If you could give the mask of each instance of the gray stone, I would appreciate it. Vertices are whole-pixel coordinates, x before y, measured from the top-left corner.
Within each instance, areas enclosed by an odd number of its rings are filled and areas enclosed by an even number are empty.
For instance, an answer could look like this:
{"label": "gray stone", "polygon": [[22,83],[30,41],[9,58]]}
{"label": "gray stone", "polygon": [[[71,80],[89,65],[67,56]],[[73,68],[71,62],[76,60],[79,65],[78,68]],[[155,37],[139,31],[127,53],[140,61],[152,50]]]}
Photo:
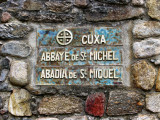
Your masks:
{"label": "gray stone", "polygon": [[0,114],[0,120],[4,120],[2,116]]}
{"label": "gray stone", "polygon": [[41,10],[43,8],[43,4],[41,2],[30,0],[26,0],[23,4],[23,9],[26,10]]}
{"label": "gray stone", "polygon": [[126,120],[124,118],[120,117],[108,117],[110,118],[105,118],[99,120]]}
{"label": "gray stone", "polygon": [[15,85],[22,86],[23,86],[27,85],[29,81],[28,80],[28,64],[26,62],[22,61],[12,61],[10,71],[10,76],[9,74],[10,78],[10,82]]}
{"label": "gray stone", "polygon": [[3,39],[15,39],[24,38],[31,30],[32,32],[32,28],[28,25],[17,23],[8,23],[4,24],[1,24],[0,27],[0,38]]}
{"label": "gray stone", "polygon": [[65,120],[88,120],[87,116],[71,116],[73,117],[69,117],[62,119]]}
{"label": "gray stone", "polygon": [[143,96],[139,93],[134,91],[130,91],[126,90],[127,91],[121,90],[114,90],[109,93],[109,98],[107,106],[107,114],[110,115],[122,115],[131,114],[135,114],[141,111],[144,105],[144,101]]}
{"label": "gray stone", "polygon": [[58,14],[51,12],[48,11],[48,12],[43,11],[39,12],[35,12],[31,11],[33,12],[24,11],[20,11],[19,13],[18,11],[15,17],[20,20],[22,21],[26,21],[41,22],[57,22],[70,21],[74,21],[72,20],[76,17],[75,16],[68,14]]}
{"label": "gray stone", "polygon": [[132,4],[138,6],[144,5],[145,3],[145,1],[143,0],[132,0]]}
{"label": "gray stone", "polygon": [[36,96],[32,96],[32,98],[30,102],[31,104],[31,110],[33,115],[35,115],[39,114],[38,111],[38,107],[41,100],[41,97]]}
{"label": "gray stone", "polygon": [[61,1],[53,1],[55,2],[51,1],[50,2],[46,2],[45,5],[46,5],[48,10],[52,12],[61,13],[68,12],[71,8],[72,5],[71,2],[63,1],[59,2]]}
{"label": "gray stone", "polygon": [[2,101],[0,110],[0,114],[4,116],[8,111],[8,103],[10,95],[10,92],[5,92],[7,91],[3,92],[0,92],[0,97],[1,95]]}
{"label": "gray stone", "polygon": [[49,118],[39,118],[35,120],[60,120],[57,118],[51,118],[47,117]]}
{"label": "gray stone", "polygon": [[139,38],[144,38],[149,37],[160,36],[160,22],[152,21],[139,21],[137,22],[136,22],[133,29],[133,33],[134,37]]}
{"label": "gray stone", "polygon": [[3,107],[3,103],[1,95],[0,97],[0,109],[4,108]]}
{"label": "gray stone", "polygon": [[139,61],[133,64],[132,67],[132,73],[134,81],[134,82],[136,85],[136,86],[145,90],[149,90],[153,88],[156,77],[156,71],[154,67],[144,60],[140,60],[142,61]]}
{"label": "gray stone", "polygon": [[1,53],[4,54],[10,55],[13,56],[22,57],[26,57],[30,55],[31,51],[31,47],[25,43],[23,43],[16,41],[12,41],[8,42],[2,45],[1,49]]}
{"label": "gray stone", "polygon": [[12,88],[7,84],[9,83],[3,83],[5,82],[1,83],[0,84],[0,92],[11,92],[12,90]]}
{"label": "gray stone", "polygon": [[15,89],[11,95],[9,101],[8,109],[11,114],[15,116],[30,116],[32,115],[30,107],[30,103],[29,101],[31,97],[29,93],[24,89]]}
{"label": "gray stone", "polygon": [[0,74],[0,82],[1,82],[5,81],[9,72],[9,70],[7,69],[3,69]]}
{"label": "gray stone", "polygon": [[53,96],[49,97],[44,97],[40,103],[39,106],[38,110],[40,114],[50,115],[51,114],[65,114],[74,113],[78,113],[82,112],[83,108],[82,107],[82,103],[80,99],[76,97],[68,96]]}
{"label": "gray stone", "polygon": [[13,116],[9,116],[9,119],[5,119],[8,120],[35,120],[37,119],[33,116],[34,117],[19,117]]}
{"label": "gray stone", "polygon": [[155,56],[151,58],[150,57],[150,61],[154,63],[155,65],[159,65],[160,63],[160,55],[157,55]]}
{"label": "gray stone", "polygon": [[147,38],[149,39],[141,40],[143,41],[133,43],[133,52],[135,57],[138,58],[146,58],[154,56],[160,54],[160,39],[154,38]]}
{"label": "gray stone", "polygon": [[160,98],[159,100],[160,96],[160,93],[151,93],[153,94],[146,95],[146,109],[147,109],[153,112],[160,112]]}
{"label": "gray stone", "polygon": [[7,58],[0,56],[0,82],[4,82],[6,79],[8,75],[10,67],[10,62]]}
{"label": "gray stone", "polygon": [[55,89],[55,86],[37,86],[32,84],[28,84],[26,87],[27,90],[31,93],[37,95],[48,94],[52,94],[53,95],[57,93],[57,89]]}
{"label": "gray stone", "polygon": [[8,59],[4,57],[0,56],[0,70],[6,69],[9,70],[10,68],[10,63],[9,59]]}
{"label": "gray stone", "polygon": [[160,9],[160,1],[158,0],[147,0],[147,5],[149,10],[148,11],[148,15],[153,18],[160,20],[160,11],[159,13]]}
{"label": "gray stone", "polygon": [[107,3],[118,4],[127,4],[131,1],[129,0],[96,0],[99,1]]}
{"label": "gray stone", "polygon": [[137,114],[139,115],[134,117],[130,120],[158,120],[158,119],[155,115],[141,114]]}
{"label": "gray stone", "polygon": [[86,19],[89,21],[95,21],[93,22],[100,21],[107,21],[107,20],[111,21],[115,21],[129,19],[136,17],[138,17],[144,14],[144,9],[140,8],[136,8],[129,6],[117,6],[113,5],[96,4],[92,5],[92,9],[91,7],[87,12],[86,10]]}

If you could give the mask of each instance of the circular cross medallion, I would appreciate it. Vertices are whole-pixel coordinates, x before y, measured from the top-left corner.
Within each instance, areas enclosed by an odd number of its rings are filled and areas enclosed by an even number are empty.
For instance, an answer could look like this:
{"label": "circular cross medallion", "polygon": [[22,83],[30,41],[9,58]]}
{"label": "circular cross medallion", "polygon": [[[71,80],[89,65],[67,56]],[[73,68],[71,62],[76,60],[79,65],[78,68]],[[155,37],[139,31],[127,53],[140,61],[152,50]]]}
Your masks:
{"label": "circular cross medallion", "polygon": [[63,30],[62,30],[58,33],[56,38],[58,43],[61,45],[67,45],[71,43],[73,38],[72,32],[66,29],[65,29]]}

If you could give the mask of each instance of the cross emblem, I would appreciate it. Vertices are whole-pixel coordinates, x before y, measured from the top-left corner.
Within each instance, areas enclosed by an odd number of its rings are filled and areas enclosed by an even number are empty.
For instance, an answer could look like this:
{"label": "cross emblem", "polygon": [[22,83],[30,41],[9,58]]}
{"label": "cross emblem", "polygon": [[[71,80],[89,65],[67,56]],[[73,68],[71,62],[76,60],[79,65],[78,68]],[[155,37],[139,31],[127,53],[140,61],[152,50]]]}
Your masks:
{"label": "cross emblem", "polygon": [[62,30],[58,33],[56,38],[58,43],[61,45],[67,45],[71,43],[73,38],[72,32],[66,29],[64,29]]}

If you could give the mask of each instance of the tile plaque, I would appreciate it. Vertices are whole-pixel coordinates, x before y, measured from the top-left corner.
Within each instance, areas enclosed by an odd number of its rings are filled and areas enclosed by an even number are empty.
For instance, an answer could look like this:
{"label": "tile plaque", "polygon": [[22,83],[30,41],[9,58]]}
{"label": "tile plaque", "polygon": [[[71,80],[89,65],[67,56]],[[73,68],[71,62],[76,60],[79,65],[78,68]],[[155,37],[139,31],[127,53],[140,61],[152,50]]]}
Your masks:
{"label": "tile plaque", "polygon": [[122,77],[123,79],[123,46],[122,35],[121,37],[122,32],[120,28],[100,27],[93,28],[71,28],[55,29],[37,30],[37,54],[36,77],[36,84],[39,85],[119,85],[123,84]]}

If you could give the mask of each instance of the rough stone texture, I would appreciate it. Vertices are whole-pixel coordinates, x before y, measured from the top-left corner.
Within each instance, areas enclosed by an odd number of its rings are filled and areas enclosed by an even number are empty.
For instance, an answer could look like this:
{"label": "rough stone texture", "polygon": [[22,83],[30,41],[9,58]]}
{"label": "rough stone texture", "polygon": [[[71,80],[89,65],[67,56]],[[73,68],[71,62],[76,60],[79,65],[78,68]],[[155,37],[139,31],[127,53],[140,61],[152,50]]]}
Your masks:
{"label": "rough stone texture", "polygon": [[1,18],[1,22],[8,22],[11,18],[11,17],[10,13],[6,12],[3,12]]}
{"label": "rough stone texture", "polygon": [[30,102],[31,104],[31,110],[33,115],[35,115],[39,114],[38,111],[38,106],[41,100],[41,98],[33,96],[32,97],[32,98]]}
{"label": "rough stone texture", "polygon": [[153,93],[149,95],[146,95],[146,109],[147,109],[153,112],[160,112],[160,98],[159,100],[160,96],[160,93]]}
{"label": "rough stone texture", "polygon": [[82,104],[79,98],[75,97],[67,96],[69,97],[65,96],[54,96],[50,97],[44,97],[40,103],[39,106],[38,110],[40,114],[44,114],[48,115],[53,114],[61,114],[76,113],[82,112]]}
{"label": "rough stone texture", "polygon": [[44,11],[40,12],[33,12],[35,11],[31,12],[25,11],[22,11],[18,12],[15,16],[16,18],[22,21],[26,21],[41,22],[56,22],[71,21],[76,17],[69,14],[58,14],[51,12],[42,12]]}
{"label": "rough stone texture", "polygon": [[156,82],[156,91],[160,91],[160,68],[159,68],[157,77]]}
{"label": "rough stone texture", "polygon": [[85,110],[88,114],[96,116],[98,116],[102,117],[104,113],[105,101],[106,100],[105,97],[104,93],[96,93],[89,95],[87,98],[85,106]]}
{"label": "rough stone texture", "polygon": [[99,1],[107,3],[118,4],[127,4],[131,1],[129,0],[96,0]]}
{"label": "rough stone texture", "polygon": [[0,82],[4,82],[6,79],[9,72],[10,66],[10,62],[7,58],[0,56]]}
{"label": "rough stone texture", "polygon": [[43,7],[42,3],[37,1],[38,2],[31,0],[26,0],[23,5],[23,9],[26,10],[41,10]]}
{"label": "rough stone texture", "polygon": [[57,89],[56,91],[55,86],[45,86],[41,87],[43,86],[38,86],[30,84],[29,83],[26,87],[27,90],[31,93],[36,95],[47,94],[52,94],[53,95],[57,93]]}
{"label": "rough stone texture", "polygon": [[158,112],[157,117],[160,118],[160,113],[159,114]]}
{"label": "rough stone texture", "polygon": [[123,20],[132,18],[140,16],[144,14],[144,10],[141,8],[136,8],[129,6],[130,7],[126,6],[121,6],[123,7],[112,5],[108,5],[110,6],[104,5],[95,5],[97,4],[93,5],[91,9],[88,12],[87,10],[86,16],[86,20],[91,21],[95,21],[93,22],[100,21],[108,21],[106,20],[112,21]]}
{"label": "rough stone texture", "polygon": [[3,107],[3,103],[1,95],[0,97],[0,109],[4,108]]}
{"label": "rough stone texture", "polygon": [[12,61],[10,71],[10,82],[15,85],[22,86],[24,86],[28,84],[28,64],[26,62],[22,61]]}
{"label": "rough stone texture", "polygon": [[139,92],[124,90],[126,91],[120,90],[113,90],[115,91],[111,91],[109,95],[109,98],[107,106],[107,111],[106,111],[108,115],[119,115],[134,114],[140,112],[142,109],[144,104],[144,100],[142,95],[138,93]]}
{"label": "rough stone texture", "polygon": [[8,23],[4,24],[1,24],[0,27],[0,38],[3,39],[19,39],[25,37],[31,30],[32,32],[32,28],[28,25],[17,23]]}
{"label": "rough stone texture", "polygon": [[126,120],[124,118],[120,117],[116,118],[118,117],[111,117],[107,118],[99,119],[101,120]]}
{"label": "rough stone texture", "polygon": [[160,39],[150,38],[143,40],[142,41],[133,43],[133,52],[135,57],[138,58],[145,58],[152,57],[152,56],[160,54]]}
{"label": "rough stone texture", "polygon": [[151,58],[150,57],[150,61],[154,63],[155,65],[159,65],[160,63],[160,55],[157,55],[155,56]]}
{"label": "rough stone texture", "polygon": [[64,1],[59,2],[61,1],[49,1],[51,2],[46,2],[45,5],[46,5],[48,10],[52,12],[60,13],[67,12],[71,9],[72,4],[70,2]]}
{"label": "rough stone texture", "polygon": [[145,1],[143,0],[132,0],[132,4],[135,5],[140,6],[145,4]]}
{"label": "rough stone texture", "polygon": [[0,114],[4,116],[8,111],[8,103],[10,95],[10,92],[0,92],[1,100],[2,100],[1,103]]}
{"label": "rough stone texture", "polygon": [[31,97],[29,93],[30,92],[28,92],[24,89],[19,89],[21,90],[15,89],[11,95],[9,100],[9,104],[8,109],[11,114],[15,116],[31,116],[32,114],[30,109],[30,105],[29,101]]}
{"label": "rough stone texture", "polygon": [[60,120],[57,118],[37,118],[39,119],[35,119],[38,120]]}
{"label": "rough stone texture", "polygon": [[78,7],[86,7],[88,5],[89,1],[87,0],[75,0],[75,5]]}
{"label": "rough stone texture", "polygon": [[3,82],[1,83],[0,84],[0,92],[6,92],[4,91],[8,92],[11,92],[12,90],[11,86],[7,83]]}
{"label": "rough stone texture", "polygon": [[7,69],[9,70],[10,68],[10,63],[9,59],[4,57],[0,56],[0,70]]}
{"label": "rough stone texture", "polygon": [[160,22],[152,21],[139,21],[137,22],[136,22],[133,29],[133,33],[134,37],[139,38],[143,38],[156,36],[160,36]]}
{"label": "rough stone texture", "polygon": [[5,81],[9,72],[9,70],[5,69],[3,69],[0,74],[0,82],[1,82]]}
{"label": "rough stone texture", "polygon": [[71,116],[73,117],[64,118],[63,120],[88,120],[87,116]]}
{"label": "rough stone texture", "polygon": [[4,54],[10,55],[13,56],[22,57],[26,57],[30,55],[31,51],[31,47],[25,43],[20,42],[16,41],[12,41],[8,42],[2,45],[1,49],[1,53]]}
{"label": "rough stone texture", "polygon": [[147,5],[149,9],[148,11],[148,15],[153,18],[160,20],[160,11],[159,13],[160,9],[160,1],[158,0],[147,0]]}
{"label": "rough stone texture", "polygon": [[132,65],[132,73],[134,81],[137,87],[141,88],[145,90],[149,90],[152,89],[153,85],[154,87],[154,84],[156,76],[156,71],[154,67],[144,60],[141,60],[137,62]]}
{"label": "rough stone texture", "polygon": [[158,118],[154,115],[140,114],[139,115],[131,119],[132,120],[158,120]]}
{"label": "rough stone texture", "polygon": [[7,120],[36,120],[36,117],[19,117],[9,116],[9,119]]}

